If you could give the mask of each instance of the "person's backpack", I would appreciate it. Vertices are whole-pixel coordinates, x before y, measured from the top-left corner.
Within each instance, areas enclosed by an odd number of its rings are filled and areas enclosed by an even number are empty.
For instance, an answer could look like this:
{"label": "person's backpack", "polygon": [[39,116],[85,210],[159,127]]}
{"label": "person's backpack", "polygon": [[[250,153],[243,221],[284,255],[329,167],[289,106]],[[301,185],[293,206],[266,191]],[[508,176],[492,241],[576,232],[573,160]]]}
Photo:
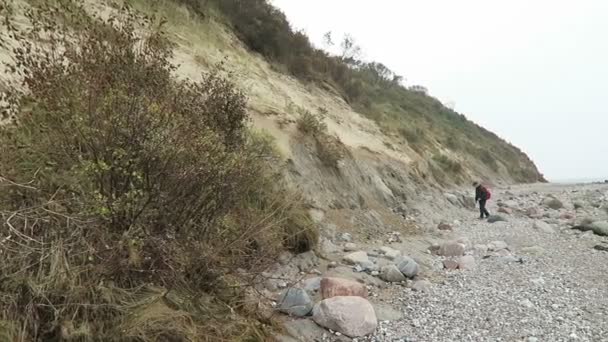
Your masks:
{"label": "person's backpack", "polygon": [[488,187],[482,187],[482,191],[484,192],[486,196],[486,200],[490,200],[491,196],[491,192],[486,188]]}

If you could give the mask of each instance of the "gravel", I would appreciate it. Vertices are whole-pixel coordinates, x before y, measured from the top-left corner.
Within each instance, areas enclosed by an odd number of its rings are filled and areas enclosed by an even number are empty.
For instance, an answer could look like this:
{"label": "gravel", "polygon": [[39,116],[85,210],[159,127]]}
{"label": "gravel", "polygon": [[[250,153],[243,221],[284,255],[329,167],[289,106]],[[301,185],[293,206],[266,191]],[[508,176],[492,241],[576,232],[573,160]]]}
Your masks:
{"label": "gravel", "polygon": [[[415,292],[408,288],[396,286],[389,288],[394,292],[388,302],[396,309],[404,313],[404,319],[390,322],[381,322],[373,335],[356,340],[361,341],[608,341],[608,253],[593,249],[594,245],[603,244],[608,246],[606,238],[597,236],[582,238],[563,223],[555,234],[547,234],[532,228],[532,220],[526,217],[510,216],[508,222],[490,224],[484,221],[474,220],[470,217],[454,231],[454,235],[467,237],[474,244],[486,245],[493,241],[506,241],[514,258],[508,259],[519,262],[505,262],[505,257],[493,256],[491,252],[475,250],[476,269],[468,271],[446,271],[441,269],[441,261],[439,257],[433,267],[435,271],[445,276],[444,282],[434,283],[429,292]],[[513,198],[521,208],[538,206],[542,194],[533,193]],[[550,188],[567,206],[574,202],[570,196],[582,194],[561,188]],[[545,253],[529,253],[530,247],[535,247]],[[549,215],[553,214],[551,209],[539,208]]]}

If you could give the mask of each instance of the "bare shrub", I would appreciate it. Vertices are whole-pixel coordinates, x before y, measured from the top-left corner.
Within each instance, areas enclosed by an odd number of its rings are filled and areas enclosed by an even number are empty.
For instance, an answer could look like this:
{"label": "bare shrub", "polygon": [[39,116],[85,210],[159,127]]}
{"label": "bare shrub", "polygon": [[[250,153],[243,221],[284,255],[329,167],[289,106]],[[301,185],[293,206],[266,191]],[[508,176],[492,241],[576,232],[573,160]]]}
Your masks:
{"label": "bare shrub", "polygon": [[315,137],[316,147],[319,158],[324,165],[332,168],[337,169],[339,161],[345,158],[348,154],[348,150],[340,140],[338,137],[327,134],[321,134]]}
{"label": "bare shrub", "polygon": [[[233,307],[244,295],[239,289],[251,283],[286,247],[300,252],[314,247],[316,232],[299,197],[286,190],[271,139],[247,130],[246,97],[227,80],[209,73],[199,82],[179,81],[172,76],[171,47],[161,27],[147,26],[147,20],[124,8],[120,17],[104,21],[88,16],[76,1],[63,0],[51,5],[44,3],[27,14],[33,28],[26,32],[10,27],[18,39],[13,70],[26,88],[23,93],[12,93],[7,105],[18,113],[18,124],[0,127],[0,247],[2,253],[0,292],[0,336],[29,341],[81,339],[157,341],[162,340],[218,340],[263,334],[262,329],[245,318],[235,319]],[[63,25],[55,25],[56,13],[63,13]]]}

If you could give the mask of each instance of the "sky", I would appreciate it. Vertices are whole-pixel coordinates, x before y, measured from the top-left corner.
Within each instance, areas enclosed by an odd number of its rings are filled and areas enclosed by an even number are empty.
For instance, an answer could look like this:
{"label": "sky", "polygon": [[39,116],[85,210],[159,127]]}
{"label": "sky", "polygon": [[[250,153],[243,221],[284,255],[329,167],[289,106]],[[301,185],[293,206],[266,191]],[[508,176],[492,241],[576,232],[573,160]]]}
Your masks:
{"label": "sky", "polygon": [[295,30],[304,30],[317,47],[323,47],[323,35],[330,30],[337,43],[346,32],[353,36],[364,52],[363,59],[381,62],[405,78],[407,85],[419,84],[428,88],[431,95],[517,146],[529,155],[549,180],[608,179],[608,0],[509,0],[306,0],[270,0],[284,11]]}

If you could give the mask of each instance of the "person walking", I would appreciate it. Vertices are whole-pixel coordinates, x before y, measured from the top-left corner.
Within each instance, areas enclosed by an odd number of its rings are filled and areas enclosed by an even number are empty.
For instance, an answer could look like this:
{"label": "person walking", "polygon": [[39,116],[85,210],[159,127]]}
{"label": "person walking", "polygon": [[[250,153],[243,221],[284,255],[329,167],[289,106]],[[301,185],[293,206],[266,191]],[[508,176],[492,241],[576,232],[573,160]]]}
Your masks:
{"label": "person walking", "polygon": [[475,201],[479,202],[480,214],[480,219],[482,219],[486,218],[490,216],[490,214],[486,208],[486,204],[489,199],[490,199],[491,195],[487,188],[482,185],[478,182],[474,182],[472,186],[476,188]]}

